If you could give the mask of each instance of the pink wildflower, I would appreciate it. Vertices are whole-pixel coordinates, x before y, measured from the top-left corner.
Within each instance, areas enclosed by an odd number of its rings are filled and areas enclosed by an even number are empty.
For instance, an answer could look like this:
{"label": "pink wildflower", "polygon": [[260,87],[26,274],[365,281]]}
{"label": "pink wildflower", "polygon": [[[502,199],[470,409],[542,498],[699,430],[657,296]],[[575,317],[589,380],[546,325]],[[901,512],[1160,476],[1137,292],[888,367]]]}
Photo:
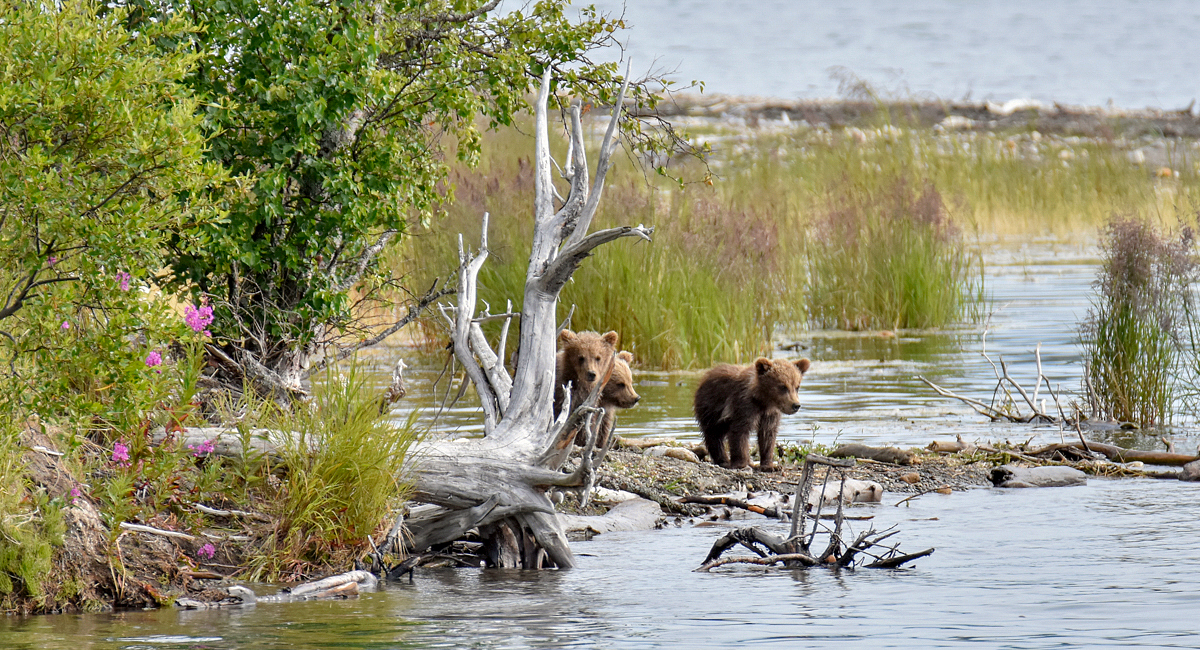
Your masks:
{"label": "pink wildflower", "polygon": [[194,331],[198,333],[203,331],[214,321],[213,311],[212,307],[207,305],[203,305],[198,308],[192,305],[188,305],[185,309],[185,323]]}
{"label": "pink wildflower", "polygon": [[157,351],[151,351],[147,356],[145,360],[145,364],[149,367],[153,367],[161,365],[163,361],[161,354]]}
{"label": "pink wildflower", "polygon": [[215,547],[210,543],[206,543],[196,551],[196,557],[204,559],[212,559],[215,555]]}
{"label": "pink wildflower", "polygon": [[82,493],[78,486],[73,486],[70,491],[70,496],[71,502],[73,506],[82,495]]}
{"label": "pink wildflower", "polygon": [[130,459],[128,446],[119,441],[114,444],[111,460],[123,466],[128,466]]}
{"label": "pink wildflower", "polygon": [[129,273],[122,271],[117,274],[117,278],[121,291],[128,291],[130,287],[131,276]]}
{"label": "pink wildflower", "polygon": [[71,327],[71,325],[69,321],[63,321],[62,326],[61,324],[61,329],[65,330],[69,330]]}
{"label": "pink wildflower", "polygon": [[58,261],[58,260],[57,256],[56,256],[51,255],[47,260],[48,265],[50,266],[54,266]]}
{"label": "pink wildflower", "polygon": [[200,445],[192,445],[190,443],[187,447],[192,451],[193,456],[200,457],[215,451],[215,439],[204,440]]}

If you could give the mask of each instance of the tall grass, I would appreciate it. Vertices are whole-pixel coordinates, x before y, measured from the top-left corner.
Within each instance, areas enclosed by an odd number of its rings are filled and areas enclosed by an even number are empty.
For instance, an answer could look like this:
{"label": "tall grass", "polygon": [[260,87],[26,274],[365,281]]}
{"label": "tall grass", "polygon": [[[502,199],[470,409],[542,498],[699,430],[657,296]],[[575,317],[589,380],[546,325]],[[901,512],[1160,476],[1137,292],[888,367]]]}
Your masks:
{"label": "tall grass", "polygon": [[1035,132],[946,131],[912,126],[881,109],[872,125],[842,128],[787,129],[750,136],[717,131],[709,135],[717,152],[731,161],[721,173],[742,183],[751,182],[764,201],[789,204],[802,213],[819,212],[822,198],[830,189],[844,183],[871,193],[884,191],[899,177],[924,178],[933,184],[951,206],[959,225],[987,235],[1049,235],[1061,237],[1092,236],[1114,212],[1151,215],[1161,224],[1170,224],[1189,213],[1200,197],[1200,173],[1179,154],[1172,157],[1170,169],[1130,162],[1130,155],[1139,143],[1042,134]]}
{"label": "tall grass", "polygon": [[353,363],[339,371],[331,370],[315,384],[311,402],[280,416],[274,428],[295,434],[284,438],[283,463],[286,472],[274,496],[274,529],[250,560],[251,576],[256,579],[277,579],[304,575],[311,566],[347,564],[364,551],[369,537],[382,525],[391,510],[403,499],[407,489],[400,474],[403,457],[414,440],[412,423],[400,427],[381,417],[378,400],[366,384],[364,375]]}
{"label": "tall grass", "polygon": [[969,253],[960,230],[950,221],[940,194],[928,181],[919,190],[903,179],[897,179],[891,188],[875,191],[846,191],[839,197],[831,198],[830,211],[817,222],[807,254],[811,280],[808,302],[812,321],[820,326],[850,330],[942,327],[962,320],[981,287],[974,274],[982,267],[977,257]]}
{"label": "tall grass", "polygon": [[[943,326],[971,316],[983,272],[971,238],[1016,235],[1092,237],[1114,210],[1145,213],[1167,223],[1200,195],[1200,176],[1184,163],[1167,175],[1129,161],[1129,142],[1045,136],[1032,131],[997,133],[914,128],[894,118],[884,107],[870,124],[848,127],[769,126],[757,129],[700,126],[694,139],[713,146],[708,169],[694,163],[674,167],[685,178],[703,178],[710,170],[716,183],[680,186],[621,159],[612,173],[594,227],[643,223],[657,227],[653,243],[624,240],[600,248],[563,291],[561,317],[574,305],[573,328],[618,331],[641,365],[665,368],[703,367],[718,361],[742,361],[768,351],[781,330],[809,324],[850,328]],[[468,245],[478,241],[479,218],[484,211],[491,213],[490,258],[480,277],[480,296],[498,313],[511,298],[519,310],[532,228],[533,140],[515,129],[487,134],[479,168],[455,170],[446,218],[414,232],[406,251],[391,262],[423,281],[450,273],[456,264],[456,235],[462,232]],[[853,219],[854,228],[832,225],[840,216]]]}
{"label": "tall grass", "polygon": [[[644,176],[634,166],[621,161],[606,188],[593,228],[642,223],[656,227],[653,243],[621,239],[602,248],[578,270],[562,294],[560,314],[564,319],[573,306],[572,328],[621,332],[623,349],[632,350],[640,363],[665,368],[703,367],[719,360],[739,361],[769,352],[775,326],[802,307],[803,268],[793,264],[792,251],[801,249],[800,233],[784,228],[779,208],[723,193],[706,186],[680,187]],[[491,213],[490,256],[479,277],[479,296],[498,312],[510,298],[519,310],[532,231],[533,170],[529,158],[533,143],[516,132],[493,134],[479,169],[457,171],[453,177],[455,201],[447,206],[447,217],[430,229],[416,232],[410,242],[411,259],[392,263],[414,269],[418,278],[443,273],[455,264],[457,232],[468,245],[477,240],[480,214]]]}
{"label": "tall grass", "polygon": [[1086,389],[1094,409],[1099,415],[1144,426],[1170,423],[1183,385],[1178,379],[1182,370],[1184,335],[1190,299],[1189,285],[1197,279],[1193,234],[1187,227],[1176,237],[1164,234],[1152,224],[1141,218],[1119,217],[1112,220],[1106,229],[1103,244],[1104,260],[1094,287],[1096,291],[1091,310],[1082,330]]}

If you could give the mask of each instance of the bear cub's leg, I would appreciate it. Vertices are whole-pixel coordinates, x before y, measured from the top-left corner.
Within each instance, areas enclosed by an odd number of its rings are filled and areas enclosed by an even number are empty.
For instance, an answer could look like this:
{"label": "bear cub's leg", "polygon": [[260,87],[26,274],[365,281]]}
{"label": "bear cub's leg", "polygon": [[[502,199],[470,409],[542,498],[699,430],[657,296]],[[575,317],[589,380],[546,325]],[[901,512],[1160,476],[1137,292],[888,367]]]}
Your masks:
{"label": "bear cub's leg", "polygon": [[781,419],[781,415],[777,412],[768,412],[760,415],[757,427],[757,434],[760,462],[759,471],[770,472],[778,471],[782,468],[775,461],[775,452],[778,430]]}

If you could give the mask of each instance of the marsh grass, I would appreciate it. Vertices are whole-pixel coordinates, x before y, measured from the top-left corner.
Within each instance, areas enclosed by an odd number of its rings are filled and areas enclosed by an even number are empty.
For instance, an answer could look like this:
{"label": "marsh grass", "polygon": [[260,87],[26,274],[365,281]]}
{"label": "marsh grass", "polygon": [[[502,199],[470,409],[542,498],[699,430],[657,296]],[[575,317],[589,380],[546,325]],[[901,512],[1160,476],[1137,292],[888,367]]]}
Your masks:
{"label": "marsh grass", "polygon": [[1191,300],[1189,285],[1198,278],[1192,229],[1185,228],[1176,236],[1165,234],[1144,218],[1117,217],[1106,228],[1103,242],[1104,260],[1094,287],[1096,292],[1088,318],[1081,331],[1085,368],[1085,389],[1098,415],[1144,426],[1170,424],[1185,385],[1180,376],[1188,371],[1184,345]]}
{"label": "marsh grass", "polygon": [[415,437],[412,422],[399,426],[380,416],[377,397],[368,389],[365,374],[354,364],[347,364],[338,371],[330,371],[315,383],[311,401],[279,416],[274,429],[294,433],[285,437],[282,452],[285,473],[272,499],[274,528],[249,560],[252,579],[274,579],[304,575],[311,567],[347,565],[366,550],[367,541],[403,499],[408,489],[400,474],[404,456]]}
{"label": "marsh grass", "polygon": [[933,184],[943,196],[961,227],[991,236],[1036,235],[1091,238],[1114,212],[1152,215],[1163,226],[1190,214],[1200,194],[1195,145],[1168,141],[1168,167],[1130,162],[1130,155],[1145,142],[1047,135],[1031,130],[1012,132],[950,131],[914,126],[881,107],[872,123],[861,127],[765,129],[758,133],[733,133],[718,128],[706,134],[718,158],[729,161],[718,170],[721,177],[750,187],[766,202],[791,205],[802,214],[820,213],[822,198],[833,187],[845,184],[873,194],[884,190],[898,178],[922,178]]}
{"label": "marsh grass", "polygon": [[[639,364],[664,368],[704,367],[716,361],[740,361],[769,352],[775,327],[790,311],[799,311],[803,273],[785,249],[801,247],[798,234],[784,232],[777,211],[700,184],[681,190],[678,185],[640,174],[641,170],[623,159],[610,177],[593,229],[640,223],[656,226],[653,242],[621,240],[603,247],[578,270],[561,295],[560,317],[571,315],[574,329],[621,332],[623,348],[632,351]],[[479,296],[495,313],[503,310],[509,298],[519,311],[525,278],[532,225],[533,170],[528,158],[533,143],[514,131],[489,136],[487,153],[477,170],[457,170],[453,177],[455,202],[446,206],[447,217],[430,229],[415,232],[409,242],[408,259],[393,258],[392,265],[410,269],[416,277],[444,276],[456,263],[457,233],[463,233],[466,246],[477,246],[480,215],[485,211],[491,214],[490,257],[480,274]]]}
{"label": "marsh grass", "polygon": [[960,230],[950,220],[940,194],[928,181],[918,188],[901,177],[889,188],[866,190],[849,188],[830,198],[830,209],[815,225],[807,256],[810,273],[808,304],[812,322],[821,327],[853,330],[945,327],[963,320],[970,304],[978,300],[981,283],[973,280],[982,263],[969,252]]}
{"label": "marsh grass", "polygon": [[[742,362],[769,351],[780,332],[811,324],[849,328],[946,326],[976,317],[984,270],[975,249],[976,240],[1035,235],[1090,240],[1114,211],[1144,213],[1163,223],[1172,221],[1200,196],[1200,181],[1189,149],[1173,157],[1171,174],[1160,178],[1155,168],[1130,162],[1131,141],[1044,136],[1031,130],[1002,133],[975,131],[956,132],[911,126],[882,107],[870,123],[844,128],[768,125],[753,129],[714,125],[693,127],[695,143],[712,146],[707,168],[695,162],[671,160],[671,173],[688,180],[704,179],[711,172],[714,183],[679,183],[663,178],[631,158],[621,159],[610,175],[594,228],[641,223],[657,227],[653,243],[624,240],[603,247],[584,263],[562,295],[560,317],[573,307],[572,328],[617,331],[642,366],[666,369],[704,367],[719,361]],[[469,247],[477,246],[480,215],[491,213],[490,257],[480,276],[480,297],[498,314],[511,298],[519,310],[527,264],[533,195],[532,138],[512,129],[488,133],[478,168],[453,170],[446,217],[418,230],[388,263],[424,284],[435,276],[448,277],[455,269],[458,232]],[[425,332],[433,342],[446,340],[435,318],[424,321]],[[855,227],[831,227],[838,215],[853,218]]]}

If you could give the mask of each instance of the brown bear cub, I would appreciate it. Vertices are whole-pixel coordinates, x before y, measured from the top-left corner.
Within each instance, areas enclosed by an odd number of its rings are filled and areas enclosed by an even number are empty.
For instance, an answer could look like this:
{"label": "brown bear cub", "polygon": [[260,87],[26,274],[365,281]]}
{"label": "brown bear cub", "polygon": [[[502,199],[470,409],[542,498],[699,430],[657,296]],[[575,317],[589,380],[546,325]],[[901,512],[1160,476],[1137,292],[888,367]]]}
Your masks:
{"label": "brown bear cub", "polygon": [[565,385],[569,382],[571,386],[570,408],[573,409],[585,400],[598,380],[603,380],[602,375],[606,370],[619,342],[619,334],[612,330],[602,335],[595,332],[586,331],[577,333],[564,329],[559,335],[559,340],[563,347],[556,357],[556,368],[554,402],[554,417],[558,417],[562,407]]}
{"label": "brown bear cub", "polygon": [[[633,360],[633,354],[627,351],[621,351],[618,355],[609,381],[605,384],[597,405],[604,410],[604,414],[599,423],[595,446],[600,449],[607,446],[614,424],[616,410],[630,408],[637,404],[640,399],[633,386],[633,379],[630,364]],[[576,444],[584,444],[577,437]]]}
{"label": "brown bear cub", "polygon": [[738,366],[723,364],[713,367],[703,377],[694,397],[694,415],[703,433],[708,453],[715,464],[732,469],[750,467],[750,431],[757,430],[760,471],[775,471],[779,469],[774,460],[777,433],[782,413],[793,414],[800,409],[797,391],[811,363],[808,359],[793,360],[758,358],[751,366]]}

